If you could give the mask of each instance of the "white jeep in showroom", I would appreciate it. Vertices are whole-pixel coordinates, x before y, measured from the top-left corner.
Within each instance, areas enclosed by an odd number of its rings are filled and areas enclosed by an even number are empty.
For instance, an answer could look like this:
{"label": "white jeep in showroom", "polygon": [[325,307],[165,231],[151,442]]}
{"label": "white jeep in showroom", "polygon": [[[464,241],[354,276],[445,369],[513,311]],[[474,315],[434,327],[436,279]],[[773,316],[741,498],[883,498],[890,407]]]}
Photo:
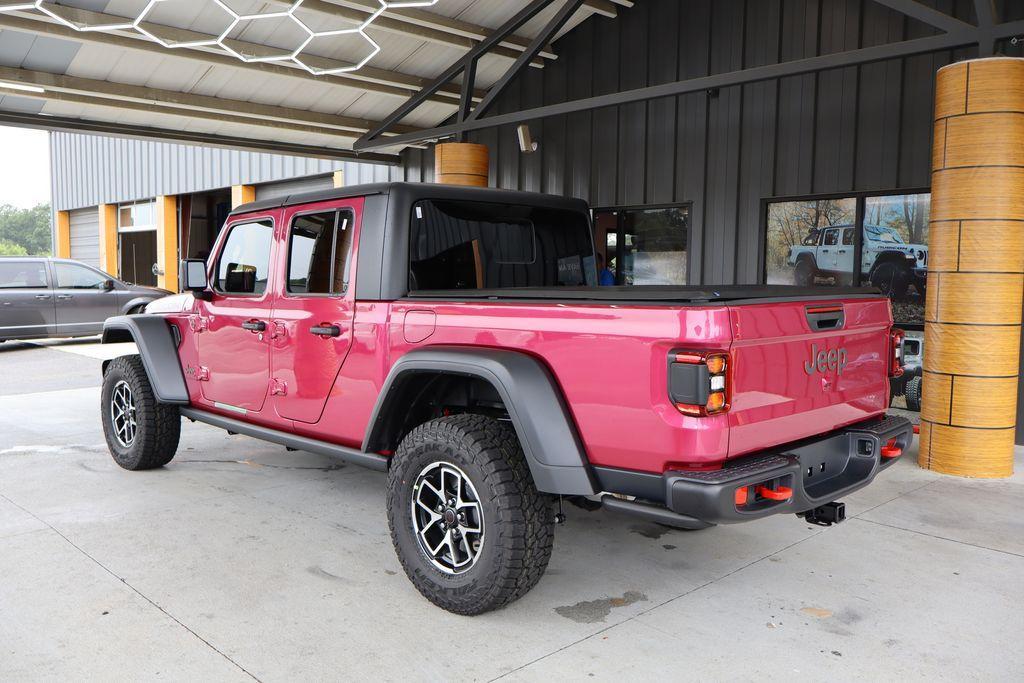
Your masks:
{"label": "white jeep in showroom", "polygon": [[[864,245],[861,271],[870,283],[891,298],[900,299],[906,296],[911,284],[923,298],[926,282],[928,247],[923,244],[907,244],[894,228],[876,225],[864,225]],[[795,285],[811,286],[818,278],[837,278],[853,272],[855,251],[855,225],[837,225],[809,230],[801,244],[791,246],[788,261],[794,268]]]}

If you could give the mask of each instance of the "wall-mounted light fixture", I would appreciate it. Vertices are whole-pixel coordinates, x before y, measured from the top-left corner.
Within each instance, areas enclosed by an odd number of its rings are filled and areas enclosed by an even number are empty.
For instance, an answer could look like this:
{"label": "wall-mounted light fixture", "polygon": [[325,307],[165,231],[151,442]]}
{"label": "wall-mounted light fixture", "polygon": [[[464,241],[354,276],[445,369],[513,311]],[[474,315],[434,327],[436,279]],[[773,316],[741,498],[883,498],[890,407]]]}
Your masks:
{"label": "wall-mounted light fixture", "polygon": [[532,139],[531,131],[527,124],[522,124],[517,127],[517,135],[520,149],[524,154],[529,154],[537,151],[539,147],[538,143]]}

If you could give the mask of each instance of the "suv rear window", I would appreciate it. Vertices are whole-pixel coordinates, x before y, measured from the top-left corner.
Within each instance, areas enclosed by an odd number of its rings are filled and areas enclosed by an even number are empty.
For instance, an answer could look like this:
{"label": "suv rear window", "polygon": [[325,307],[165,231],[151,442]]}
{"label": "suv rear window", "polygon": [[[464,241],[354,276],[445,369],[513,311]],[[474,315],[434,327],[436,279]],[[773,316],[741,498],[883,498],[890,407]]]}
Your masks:
{"label": "suv rear window", "polygon": [[47,288],[46,270],[44,261],[26,261],[4,262],[0,259],[0,289]]}
{"label": "suv rear window", "polygon": [[577,212],[528,206],[465,201],[425,200],[414,204],[410,234],[409,291],[481,289],[596,285],[596,275],[589,223],[585,215]]}

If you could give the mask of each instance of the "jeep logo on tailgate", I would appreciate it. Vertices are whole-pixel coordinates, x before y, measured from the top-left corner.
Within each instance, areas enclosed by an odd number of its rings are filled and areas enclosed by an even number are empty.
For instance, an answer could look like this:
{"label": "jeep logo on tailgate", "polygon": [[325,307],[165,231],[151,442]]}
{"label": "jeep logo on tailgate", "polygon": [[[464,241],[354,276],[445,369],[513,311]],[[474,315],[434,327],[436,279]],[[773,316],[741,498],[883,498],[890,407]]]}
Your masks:
{"label": "jeep logo on tailgate", "polygon": [[804,370],[809,375],[813,375],[816,371],[824,373],[828,370],[837,371],[837,375],[841,375],[846,364],[847,360],[847,352],[845,348],[841,347],[839,349],[827,350],[818,350],[817,344],[812,344],[811,355],[811,360],[804,362]]}

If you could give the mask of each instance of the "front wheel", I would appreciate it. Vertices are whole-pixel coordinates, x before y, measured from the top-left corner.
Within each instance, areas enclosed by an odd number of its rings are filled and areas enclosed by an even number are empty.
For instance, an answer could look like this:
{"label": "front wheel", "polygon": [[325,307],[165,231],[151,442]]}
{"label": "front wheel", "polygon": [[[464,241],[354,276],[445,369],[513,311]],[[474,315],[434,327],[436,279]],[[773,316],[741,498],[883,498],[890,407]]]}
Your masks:
{"label": "front wheel", "polygon": [[457,614],[474,615],[502,607],[524,595],[539,581],[547,566],[552,551],[554,516],[549,499],[537,491],[517,436],[509,424],[485,416],[464,414],[435,419],[416,428],[405,437],[394,455],[388,478],[387,509],[393,545],[405,572],[420,593],[436,605]]}
{"label": "front wheel", "polygon": [[128,470],[144,470],[160,467],[171,461],[178,446],[180,434],[180,417],[176,406],[158,403],[141,359],[138,355],[120,356],[109,363],[104,376],[101,397],[101,417],[106,441],[112,457],[119,466]]}
{"label": "front wheel", "polygon": [[813,264],[810,260],[805,258],[799,261],[796,265],[794,273],[794,281],[797,286],[810,286],[814,284],[815,268]]}

